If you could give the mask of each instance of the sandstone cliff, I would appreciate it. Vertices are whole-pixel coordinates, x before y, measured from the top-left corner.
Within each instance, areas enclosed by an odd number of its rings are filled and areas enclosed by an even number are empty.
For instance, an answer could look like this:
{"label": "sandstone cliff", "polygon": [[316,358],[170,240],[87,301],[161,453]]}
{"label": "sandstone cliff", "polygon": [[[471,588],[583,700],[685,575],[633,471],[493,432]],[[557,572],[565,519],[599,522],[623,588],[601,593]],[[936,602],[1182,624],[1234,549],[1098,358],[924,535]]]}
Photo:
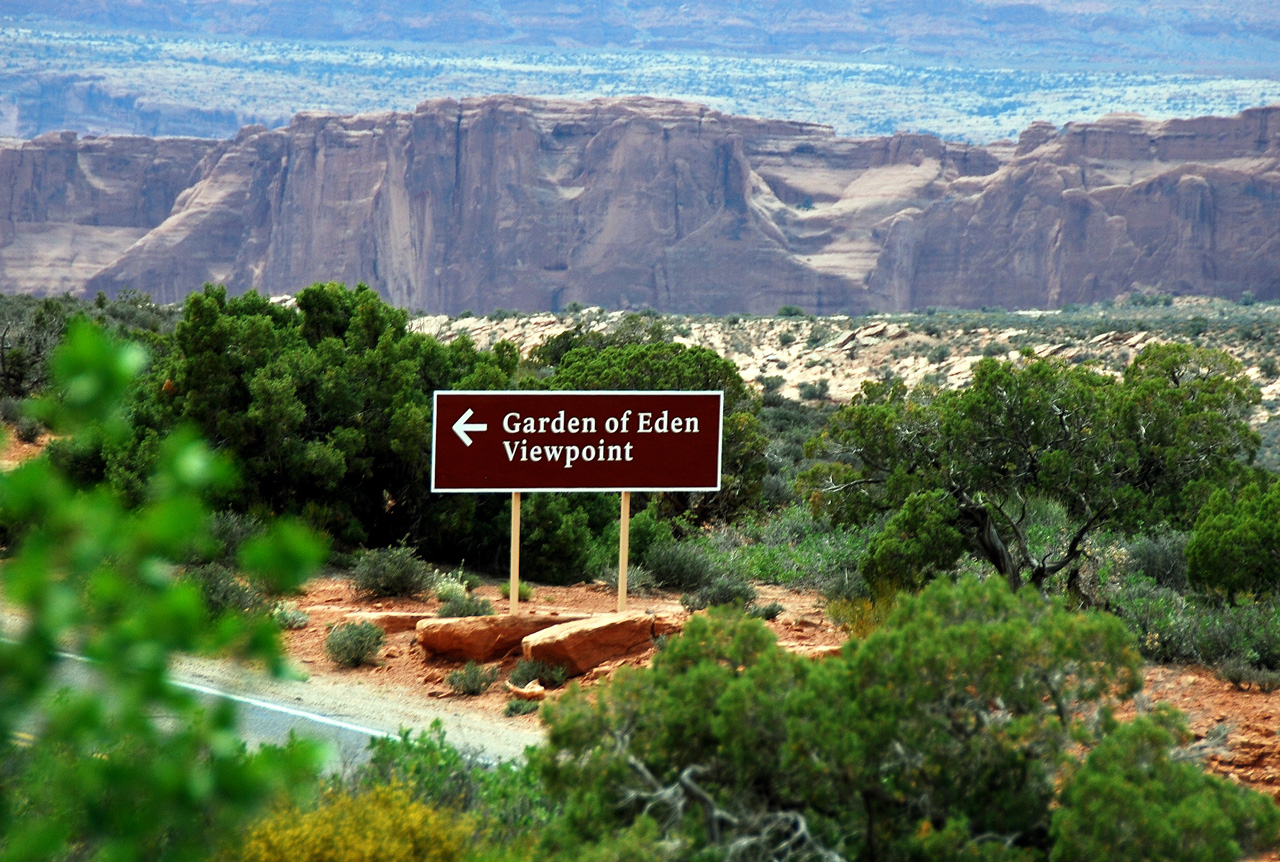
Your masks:
{"label": "sandstone cliff", "polygon": [[1070,302],[1092,302],[1136,289],[1237,298],[1246,290],[1261,298],[1280,298],[1280,106],[1246,111],[1238,117],[1152,122],[1120,114],[1089,124],[1070,124],[1059,131],[1040,123],[1023,132],[1013,160],[989,177],[955,181],[946,196],[918,212],[905,211],[887,221],[878,234],[885,246],[868,286],[872,293],[889,298],[888,307],[957,306],[1055,307]]}
{"label": "sandstone cliff", "polygon": [[216,142],[195,139],[103,138],[77,138],[73,133],[49,133],[28,142],[0,140],[0,291],[49,294],[82,291],[90,278],[123,255],[127,249],[168,217],[176,197],[196,180],[195,167]]}
{"label": "sandstone cliff", "polygon": [[426,102],[413,112],[348,116],[301,114],[285,128],[246,127],[233,141],[51,136],[0,145],[0,290],[42,292],[138,289],[172,302],[207,282],[224,282],[231,291],[292,292],[319,279],[369,283],[398,305],[436,312],[559,309],[571,302],[669,311],[770,313],[788,303],[819,313],[945,306],[1043,307],[1102,299],[1133,290],[1280,298],[1280,107],[1247,111],[1240,116],[1154,123],[1127,115],[1063,127],[1035,124],[1017,142],[980,149],[914,134],[864,140],[838,138],[825,126],[727,116],[697,105],[648,99],[600,100],[586,103],[496,97]]}
{"label": "sandstone cliff", "polygon": [[494,308],[558,309],[570,302],[691,312],[771,312],[790,302],[822,313],[866,308],[864,278],[876,262],[875,223],[904,207],[923,206],[957,177],[993,171],[998,165],[986,152],[917,135],[861,142],[836,138],[827,127],[729,117],[693,104],[645,99],[601,100],[585,103],[491,98],[426,102],[413,113],[340,116],[301,114],[285,129],[246,128],[234,143],[209,153],[198,181],[178,198],[172,216],[87,283],[89,291],[134,287],[163,300],[176,300],[206,281],[225,283],[230,290],[293,291],[316,280],[365,281],[399,305],[453,313]]}

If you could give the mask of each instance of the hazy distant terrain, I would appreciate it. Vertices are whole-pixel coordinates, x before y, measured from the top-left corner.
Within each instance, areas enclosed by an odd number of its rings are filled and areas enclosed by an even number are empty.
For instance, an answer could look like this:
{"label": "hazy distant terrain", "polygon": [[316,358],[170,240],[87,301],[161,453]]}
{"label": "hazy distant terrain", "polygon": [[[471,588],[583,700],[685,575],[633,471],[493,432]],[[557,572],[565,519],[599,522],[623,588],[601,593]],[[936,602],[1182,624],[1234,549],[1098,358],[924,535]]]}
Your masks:
{"label": "hazy distant terrain", "polygon": [[425,99],[503,93],[581,99],[603,96],[649,95],[698,101],[726,112],[827,123],[845,135],[878,135],[906,129],[981,143],[1013,135],[1038,118],[1061,124],[1126,110],[1157,118],[1231,113],[1280,100],[1280,4],[1046,0],[1022,4],[873,0],[855,5],[814,0],[789,3],[612,2],[551,4],[505,0],[484,3],[256,0],[137,0],[128,4],[48,0],[35,17],[28,2],[0,0],[0,135],[30,137],[51,130],[226,137],[250,121],[276,127],[302,109],[348,112],[411,108]]}

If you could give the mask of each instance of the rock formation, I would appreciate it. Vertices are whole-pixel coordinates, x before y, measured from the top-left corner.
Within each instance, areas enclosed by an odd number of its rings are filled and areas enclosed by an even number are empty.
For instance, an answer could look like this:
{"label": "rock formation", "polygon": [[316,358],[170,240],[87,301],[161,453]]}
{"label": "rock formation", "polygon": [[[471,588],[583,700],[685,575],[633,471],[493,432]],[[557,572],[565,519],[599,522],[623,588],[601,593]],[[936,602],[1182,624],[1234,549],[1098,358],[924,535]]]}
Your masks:
{"label": "rock formation", "polygon": [[1022,135],[1012,160],[989,177],[957,179],[944,197],[918,212],[904,211],[886,221],[879,234],[885,246],[868,286],[873,295],[887,297],[886,308],[906,309],[931,305],[954,306],[1056,307],[1069,302],[1093,302],[1135,290],[1238,298],[1245,290],[1266,299],[1280,298],[1280,106],[1246,111],[1238,117],[1152,122],[1128,115],[1113,115],[1091,124],[1069,124],[1059,132],[1047,124],[1035,124]]}
{"label": "rock formation", "polygon": [[648,98],[575,102],[495,97],[427,102],[412,112],[342,116],[307,113],[279,130],[250,125],[229,141],[49,136],[0,146],[0,290],[34,292],[143,290],[159,301],[177,301],[206,282],[225,283],[231,292],[288,293],[317,281],[367,282],[397,305],[433,312],[559,309],[571,302],[677,312],[770,313],[787,303],[818,313],[952,306],[1042,307],[1108,298],[1132,290],[1280,298],[1280,107],[1250,110],[1237,117],[1154,122],[1123,115],[1062,128],[1036,123],[1014,143],[977,148],[916,134],[861,140],[838,138],[825,126],[727,116],[697,105]]}
{"label": "rock formation", "polygon": [[876,262],[870,230],[885,215],[940,194],[948,178],[996,169],[987,153],[917,135],[863,142],[839,139],[827,127],[729,117],[696,105],[643,99],[579,103],[490,98],[426,103],[410,114],[339,116],[301,114],[285,129],[249,128],[205,159],[200,179],[179,198],[171,217],[88,283],[89,291],[134,287],[171,302],[208,281],[225,283],[230,290],[292,291],[318,280],[369,283],[398,305],[452,313],[506,307],[524,310],[561,308],[569,302],[690,312],[771,312],[787,302],[825,313],[863,308],[863,277]]}
{"label": "rock formation", "polygon": [[80,139],[70,133],[50,133],[26,142],[0,140],[0,291],[51,294],[83,291],[87,280],[120,257],[131,245],[166,220],[178,195],[197,180],[196,167],[205,154],[218,146],[214,141],[177,138],[109,137]]}

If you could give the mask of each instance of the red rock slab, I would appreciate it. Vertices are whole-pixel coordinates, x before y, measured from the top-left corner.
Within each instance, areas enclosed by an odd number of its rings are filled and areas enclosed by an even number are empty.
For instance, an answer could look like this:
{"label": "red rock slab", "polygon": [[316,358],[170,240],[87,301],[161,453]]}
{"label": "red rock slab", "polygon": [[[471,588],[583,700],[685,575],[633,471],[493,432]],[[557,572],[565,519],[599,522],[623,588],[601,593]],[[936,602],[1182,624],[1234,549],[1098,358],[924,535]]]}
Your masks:
{"label": "red rock slab", "polygon": [[547,628],[570,621],[583,619],[585,615],[571,614],[505,614],[503,615],[451,618],[433,617],[422,619],[416,623],[416,640],[427,652],[449,658],[489,661],[501,658],[517,648],[525,637]]}
{"label": "red rock slab", "polygon": [[521,643],[524,659],[539,660],[568,668],[570,675],[581,675],[602,663],[625,655],[634,650],[648,646],[654,635],[655,617],[649,614],[638,612],[604,614],[547,628],[525,637]]}
{"label": "red rock slab", "polygon": [[387,634],[393,634],[414,629],[419,621],[433,616],[425,612],[375,611],[348,612],[344,617],[345,621],[354,623],[369,622],[379,627]]}

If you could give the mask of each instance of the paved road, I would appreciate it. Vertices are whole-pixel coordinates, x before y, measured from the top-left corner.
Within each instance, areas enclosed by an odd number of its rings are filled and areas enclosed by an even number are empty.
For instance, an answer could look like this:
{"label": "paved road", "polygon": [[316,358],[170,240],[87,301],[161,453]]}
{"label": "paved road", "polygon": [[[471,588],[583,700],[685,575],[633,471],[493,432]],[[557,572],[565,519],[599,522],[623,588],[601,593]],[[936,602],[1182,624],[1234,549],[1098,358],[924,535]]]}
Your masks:
{"label": "paved road", "polygon": [[[292,733],[326,742],[330,747],[329,770],[340,770],[368,761],[370,738],[397,735],[402,727],[417,733],[439,720],[449,742],[480,761],[488,764],[521,758],[526,747],[538,744],[543,738],[541,731],[503,719],[459,709],[447,703],[432,703],[405,691],[318,679],[304,682],[274,679],[263,673],[220,660],[184,658],[177,661],[173,681],[207,703],[226,698],[237,705],[240,734],[251,747],[265,743],[284,743]],[[59,685],[75,688],[90,687],[95,684],[91,662],[65,652],[59,670]]]}

